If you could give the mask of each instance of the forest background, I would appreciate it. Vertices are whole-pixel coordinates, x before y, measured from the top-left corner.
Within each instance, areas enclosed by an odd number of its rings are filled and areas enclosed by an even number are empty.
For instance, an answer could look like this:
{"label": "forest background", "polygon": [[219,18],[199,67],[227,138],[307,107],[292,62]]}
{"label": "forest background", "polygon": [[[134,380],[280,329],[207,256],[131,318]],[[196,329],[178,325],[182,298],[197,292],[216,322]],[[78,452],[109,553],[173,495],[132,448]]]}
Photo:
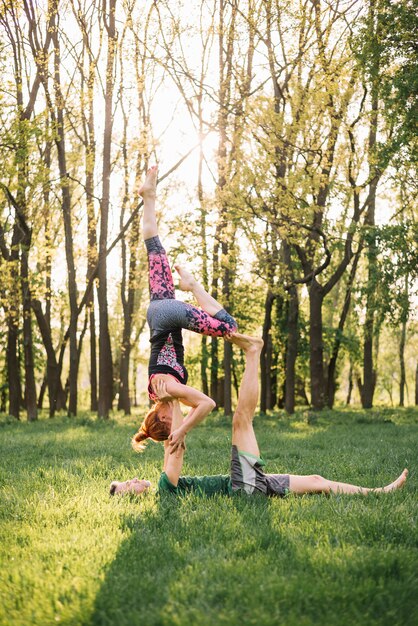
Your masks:
{"label": "forest background", "polygon": [[[417,274],[417,112],[418,108],[417,17],[413,1],[229,0],[186,2],[119,0],[51,0],[43,2],[1,0],[0,182],[0,411],[35,421],[41,407],[74,415],[86,407],[105,419],[115,407],[129,414],[133,405],[146,403],[148,339],[145,317],[148,296],[146,259],[140,231],[141,207],[137,191],[149,165],[159,164],[159,225],[171,260],[185,262],[236,318],[242,332],[263,334],[264,348],[261,358],[261,411],[283,407],[289,414],[301,403],[317,409],[343,404],[418,405]],[[185,333],[190,379],[230,415],[243,364],[227,343]]]}

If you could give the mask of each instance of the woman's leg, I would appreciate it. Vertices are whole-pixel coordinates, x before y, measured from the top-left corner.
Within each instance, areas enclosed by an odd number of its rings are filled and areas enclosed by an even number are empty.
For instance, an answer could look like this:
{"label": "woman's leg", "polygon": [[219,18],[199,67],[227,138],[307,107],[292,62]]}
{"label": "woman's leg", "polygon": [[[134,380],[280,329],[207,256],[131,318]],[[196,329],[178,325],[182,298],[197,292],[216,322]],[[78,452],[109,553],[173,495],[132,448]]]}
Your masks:
{"label": "woman's leg", "polygon": [[157,166],[152,166],[147,172],[145,180],[138,192],[143,199],[143,236],[144,240],[158,236],[158,229],[155,211],[157,174],[158,170]]}
{"label": "woman's leg", "polygon": [[164,249],[158,237],[158,229],[155,211],[157,172],[157,167],[155,166],[148,169],[144,183],[138,192],[142,196],[144,205],[143,212],[143,233],[148,255],[150,300],[175,299],[175,288],[169,263]]}
{"label": "woman's leg", "polygon": [[[148,171],[144,183],[139,191],[144,203],[143,218],[143,236],[147,247],[149,266],[149,283],[151,300],[175,299],[175,289],[171,271],[165,251],[158,237],[158,228],[155,211],[157,172],[157,167],[153,166]],[[180,276],[180,289],[193,293],[201,309],[187,305],[173,307],[171,311],[173,317],[171,325],[181,327],[202,334],[219,337],[233,333],[237,327],[235,320],[223,309],[222,305],[206,292],[190,273],[179,266],[175,266]],[[168,306],[164,314],[165,319],[170,317],[170,310]]]}
{"label": "woman's leg", "polygon": [[211,316],[213,316],[223,309],[223,306],[207,292],[201,284],[196,280],[192,274],[180,266],[176,265],[174,266],[180,277],[179,288],[184,291],[188,291],[192,292],[197,302],[202,309]]}
{"label": "woman's leg", "polygon": [[316,493],[324,493],[361,494],[365,495],[370,492],[388,492],[402,487],[406,480],[409,471],[405,468],[401,475],[395,481],[384,487],[380,488],[367,488],[341,482],[329,480],[317,475],[297,476],[299,475],[289,475],[290,480],[289,487],[290,491],[297,494]]}

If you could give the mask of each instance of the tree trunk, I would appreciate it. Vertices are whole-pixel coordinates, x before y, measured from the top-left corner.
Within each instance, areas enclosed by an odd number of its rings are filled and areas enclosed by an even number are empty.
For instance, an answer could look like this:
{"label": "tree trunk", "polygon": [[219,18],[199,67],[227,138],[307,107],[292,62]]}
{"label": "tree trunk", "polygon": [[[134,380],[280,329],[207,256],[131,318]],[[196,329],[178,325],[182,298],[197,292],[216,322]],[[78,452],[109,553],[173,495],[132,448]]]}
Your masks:
{"label": "tree trunk", "polygon": [[[121,243],[122,262],[121,295],[123,318],[123,324],[122,339],[119,370],[119,387],[118,410],[123,410],[126,416],[131,413],[129,381],[130,363],[132,321],[133,309],[133,298],[131,276],[131,270],[127,278],[127,244],[124,236]],[[120,219],[120,227],[122,228],[124,221],[125,211],[128,201],[128,165],[127,144],[126,129],[127,123],[124,110],[124,130],[122,146],[122,151],[124,160],[125,178],[125,189]],[[132,280],[135,280],[135,274],[137,247],[138,241],[135,246],[131,246],[130,268],[133,272]],[[134,222],[133,226],[138,230],[138,224]],[[127,286],[128,281],[128,296],[126,296]]]}
{"label": "tree trunk", "polygon": [[[406,340],[407,318],[407,311],[405,311],[402,316],[401,325],[401,333],[399,345],[400,370],[399,399],[399,406],[403,407],[405,399],[404,397],[405,393],[406,378],[405,365],[405,350]],[[409,299],[409,277],[408,272],[405,276],[405,288],[404,292],[406,301],[410,300]]]}
{"label": "tree trunk", "polygon": [[[232,353],[233,355],[232,345],[228,342],[224,342],[224,356],[223,360],[224,378],[224,404],[223,402],[225,416],[232,416]],[[231,287],[230,289],[231,277],[230,265],[231,259],[230,250],[233,246],[233,242],[227,242],[223,238],[222,247],[222,255],[224,267],[223,276],[223,304],[232,315],[233,311],[233,308],[231,300]]]}
{"label": "tree trunk", "polygon": [[[220,401],[218,378],[219,363],[218,344],[218,338],[211,338],[211,367],[210,372],[211,376],[210,383],[210,397],[215,401],[217,406],[219,407],[223,406]],[[212,295],[217,301],[218,297],[219,264],[219,242],[217,238],[218,231],[215,236],[215,241],[213,253],[213,265],[212,288]]]}
{"label": "tree trunk", "polygon": [[[377,249],[374,232],[377,184],[380,176],[376,163],[376,152],[379,103],[379,87],[378,78],[380,62],[379,56],[375,55],[373,59],[371,95],[372,99],[368,142],[369,158],[369,166],[371,177],[371,181],[369,185],[369,195],[367,212],[365,223],[370,229],[369,245],[367,254],[368,264],[366,315],[364,327],[363,370],[362,405],[364,409],[372,408],[376,377],[376,371],[373,358],[374,325],[375,317],[375,291],[378,283],[377,272]],[[372,36],[377,37],[376,28],[375,2],[369,4],[369,25],[372,30]]]}
{"label": "tree trunk", "polygon": [[[97,232],[96,234],[97,222],[94,204],[94,172],[96,159],[95,144],[94,110],[93,105],[94,97],[93,93],[94,87],[94,79],[95,65],[89,55],[89,61],[88,94],[87,93],[89,111],[88,116],[85,163],[86,181],[87,229],[88,261],[86,280],[88,284],[92,275],[95,270],[97,261]],[[86,303],[86,306],[89,312],[90,356],[90,407],[91,411],[96,412],[98,408],[97,389],[97,354],[96,323],[94,290],[92,287]]]}
{"label": "tree trunk", "polygon": [[116,0],[109,0],[109,6],[108,13],[104,17],[106,27],[108,35],[108,50],[107,54],[104,129],[102,178],[103,180],[102,197],[100,205],[101,212],[99,249],[98,288],[99,318],[100,333],[99,338],[99,383],[98,416],[107,419],[112,406],[113,392],[113,367],[108,318],[107,285],[107,258],[106,254],[107,244],[110,194],[111,154],[111,140],[113,121],[112,109],[113,103],[114,75],[114,68],[117,39],[115,24],[115,8]]}
{"label": "tree trunk", "polygon": [[64,408],[65,402],[61,381],[61,371],[59,363],[57,361],[55,351],[53,347],[50,328],[46,318],[43,313],[40,301],[33,299],[31,304],[35,314],[41,334],[47,356],[47,378],[49,401],[49,416],[54,417],[56,409]]}
{"label": "tree trunk", "polygon": [[324,406],[324,369],[323,364],[322,311],[323,295],[322,288],[314,278],[309,288],[310,317],[310,364],[311,386],[311,401],[313,409],[322,409]]}
{"label": "tree trunk", "polygon": [[295,407],[295,394],[296,372],[296,363],[298,347],[298,323],[299,309],[298,294],[296,286],[292,285],[289,289],[289,300],[287,326],[287,341],[286,350],[285,373],[285,409],[288,414],[293,414]]}
{"label": "tree trunk", "polygon": [[7,407],[7,394],[6,385],[3,385],[0,391],[0,412],[5,413],[6,413]]}
{"label": "tree trunk", "polygon": [[18,327],[14,316],[9,314],[8,319],[7,350],[7,378],[9,390],[9,414],[20,420],[21,389],[20,380],[20,371],[18,355]]}
{"label": "tree trunk", "polygon": [[90,396],[90,410],[94,412],[98,411],[98,401],[97,397],[98,393],[97,384],[97,348],[96,325],[96,318],[93,304],[94,300],[92,297],[92,305],[90,308],[89,322],[90,342],[90,383],[91,387]]}
{"label": "tree trunk", "polygon": [[219,391],[219,382],[218,375],[219,365],[218,342],[217,338],[212,338],[211,343],[211,365],[210,372],[211,376],[210,383],[210,397],[215,401],[218,408],[223,406],[220,396]]}
{"label": "tree trunk", "polygon": [[267,410],[271,410],[274,406],[273,399],[273,392],[272,385],[273,381],[272,376],[273,354],[273,344],[271,334],[269,334],[267,338],[267,342],[265,354],[266,381],[266,395],[265,402]]}
{"label": "tree trunk", "polygon": [[[52,31],[52,37],[54,49],[54,87],[56,106],[56,115],[51,105],[51,116],[55,126],[55,140],[58,156],[58,164],[61,181],[62,203],[62,209],[64,225],[65,243],[65,250],[67,263],[70,312],[69,335],[69,400],[68,415],[76,415],[77,411],[78,358],[77,329],[78,312],[77,307],[77,291],[76,274],[74,258],[71,202],[71,198],[67,173],[67,160],[66,155],[64,113],[64,98],[61,90],[60,73],[60,45],[57,31],[55,26]],[[48,85],[44,82],[45,90],[49,101]]]}
{"label": "tree trunk", "polygon": [[271,393],[270,391],[271,399],[271,404],[270,408],[274,410],[274,408],[278,402],[278,363],[280,354],[278,350],[275,350],[273,344],[272,349],[271,372],[270,379]]}
{"label": "tree trunk", "polygon": [[406,330],[406,321],[402,321],[401,334],[399,346],[400,370],[399,396],[399,406],[403,407],[405,398],[404,397],[406,377],[405,370],[405,356]]}
{"label": "tree trunk", "polygon": [[418,361],[416,365],[415,378],[415,405],[418,406]]}
{"label": "tree trunk", "polygon": [[346,290],[343,307],[340,318],[338,328],[335,335],[334,345],[332,350],[332,354],[328,365],[327,380],[327,405],[329,408],[333,408],[335,400],[335,395],[337,386],[336,381],[336,377],[337,361],[341,344],[342,334],[349,311],[352,291],[352,287],[355,277],[360,256],[360,248],[354,259],[351,269]]}
{"label": "tree trunk", "polygon": [[25,373],[25,398],[28,421],[33,421],[37,419],[37,399],[35,379],[33,352],[32,327],[31,310],[31,297],[29,284],[28,267],[28,251],[30,247],[30,237],[23,242],[21,257],[22,302],[23,304],[23,335],[24,351]]}
{"label": "tree trunk", "polygon": [[260,405],[260,411],[265,413],[267,409],[267,392],[269,384],[268,380],[270,377],[270,372],[267,366],[267,353],[272,322],[272,309],[276,296],[268,289],[266,296],[264,310],[264,319],[262,333],[262,337],[264,344],[260,356],[260,372],[261,376]]}
{"label": "tree trunk", "polygon": [[374,368],[373,351],[374,320],[375,312],[375,295],[374,291],[376,286],[375,270],[376,256],[375,245],[371,243],[369,251],[369,264],[368,287],[368,292],[366,308],[366,317],[364,327],[363,362],[362,407],[366,409],[373,407],[373,401],[376,373]]}
{"label": "tree trunk", "polygon": [[40,389],[38,396],[37,405],[38,410],[42,410],[43,406],[44,396],[45,398],[45,392],[47,388],[47,373],[45,373],[45,375],[43,379],[41,384]]}
{"label": "tree trunk", "polygon": [[353,382],[353,373],[354,375],[353,368],[353,364],[350,358],[349,378],[348,379],[348,389],[346,401],[346,405],[349,406],[351,402],[351,398],[354,385]]}
{"label": "tree trunk", "polygon": [[[198,179],[197,186],[198,198],[200,206],[200,230],[202,250],[202,280],[204,288],[207,292],[209,288],[208,277],[208,260],[206,230],[206,210],[204,206],[204,200],[202,176],[204,159],[203,144],[201,139],[199,152],[198,173]],[[202,390],[205,395],[209,395],[208,365],[209,359],[208,340],[207,336],[202,335],[201,342],[201,359],[200,370],[202,386]],[[203,117],[201,104],[203,99],[199,97],[199,136],[203,138]]]}

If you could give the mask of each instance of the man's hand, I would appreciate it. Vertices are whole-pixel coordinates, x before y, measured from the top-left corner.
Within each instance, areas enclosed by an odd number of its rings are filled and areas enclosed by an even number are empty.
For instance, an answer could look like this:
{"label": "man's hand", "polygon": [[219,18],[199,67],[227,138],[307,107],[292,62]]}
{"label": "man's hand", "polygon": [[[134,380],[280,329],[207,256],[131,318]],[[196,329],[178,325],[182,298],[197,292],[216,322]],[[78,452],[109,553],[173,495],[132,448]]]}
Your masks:
{"label": "man's hand", "polygon": [[170,447],[170,454],[176,453],[176,456],[186,449],[185,442],[185,437],[186,435],[181,427],[171,433],[168,439]]}

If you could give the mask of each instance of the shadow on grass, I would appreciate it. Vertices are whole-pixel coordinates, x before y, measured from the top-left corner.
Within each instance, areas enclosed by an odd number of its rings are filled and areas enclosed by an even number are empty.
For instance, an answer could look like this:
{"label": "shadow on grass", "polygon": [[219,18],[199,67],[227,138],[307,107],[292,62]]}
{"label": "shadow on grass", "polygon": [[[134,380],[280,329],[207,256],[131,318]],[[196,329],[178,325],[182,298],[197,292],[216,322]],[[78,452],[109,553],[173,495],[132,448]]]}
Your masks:
{"label": "shadow on grass", "polygon": [[[89,620],[83,626],[227,626],[286,624],[290,626],[325,624],[334,626],[414,624],[418,606],[414,599],[416,569],[410,546],[402,544],[407,535],[399,537],[395,545],[386,545],[380,533],[369,535],[367,543],[358,535],[378,523],[382,511],[389,519],[392,514],[389,503],[378,499],[366,501],[357,499],[357,503],[366,507],[361,515],[350,508],[356,508],[356,499],[318,497],[271,499],[260,496],[215,497],[207,499],[191,495],[181,499],[170,498],[158,499],[155,507],[138,516],[121,517],[122,528],[130,534],[121,544],[116,556],[108,568]],[[341,522],[347,511],[351,512],[347,522]],[[384,504],[379,516],[380,503]]]}
{"label": "shadow on grass", "polygon": [[[286,542],[279,527],[273,527],[268,500],[264,496],[254,498],[217,496],[209,499],[191,494],[183,498],[167,497],[157,498],[156,508],[136,517],[123,517],[121,523],[131,534],[121,545],[115,559],[109,566],[102,587],[97,595],[93,613],[88,623],[97,626],[136,626],[204,624],[225,625],[248,623],[259,623],[258,617],[265,615],[266,611],[260,608],[264,594],[263,579],[266,567],[271,571],[280,555],[290,560],[295,559],[294,548]],[[271,617],[272,602],[266,613]],[[276,554],[272,560],[272,545]]]}

